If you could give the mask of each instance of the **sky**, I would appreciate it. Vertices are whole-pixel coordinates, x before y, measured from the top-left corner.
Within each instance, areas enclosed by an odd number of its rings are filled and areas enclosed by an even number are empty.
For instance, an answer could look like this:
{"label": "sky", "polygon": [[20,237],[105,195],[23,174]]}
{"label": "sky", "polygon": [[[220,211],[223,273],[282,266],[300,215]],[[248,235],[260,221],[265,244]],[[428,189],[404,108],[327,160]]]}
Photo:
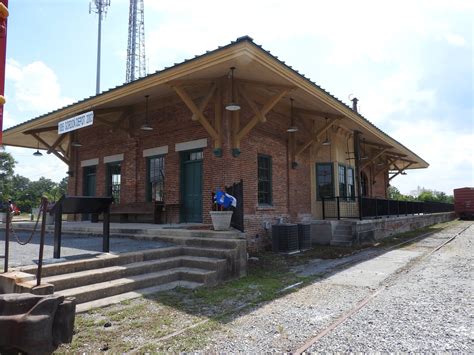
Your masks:
{"label": "sky", "polygon": [[[416,153],[430,164],[429,169],[409,170],[407,175],[398,176],[390,182],[403,193],[408,194],[420,187],[452,194],[453,187],[474,186],[474,82],[473,65],[474,0],[385,1],[253,0],[227,1],[145,0],[145,33],[147,69],[150,73],[226,44],[242,35],[249,35],[257,43],[349,105],[349,95],[355,95],[359,100],[360,113],[377,126]],[[4,129],[81,99],[95,95],[97,40],[97,15],[89,12],[89,0],[10,0],[8,28]],[[103,24],[102,43],[101,91],[125,83],[126,55],[129,0],[112,0]],[[43,176],[59,182],[66,175],[67,166],[54,156],[32,157],[34,150],[6,147],[17,161],[16,172],[35,181]]]}

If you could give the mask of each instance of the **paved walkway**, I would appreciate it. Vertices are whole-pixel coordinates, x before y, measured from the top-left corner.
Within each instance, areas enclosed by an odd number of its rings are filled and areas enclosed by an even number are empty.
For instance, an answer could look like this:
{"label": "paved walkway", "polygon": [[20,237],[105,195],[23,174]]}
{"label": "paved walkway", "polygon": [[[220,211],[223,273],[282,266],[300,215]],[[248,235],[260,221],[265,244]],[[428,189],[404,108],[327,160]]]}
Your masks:
{"label": "paved walkway", "polygon": [[[92,257],[102,252],[102,236],[84,234],[80,235],[67,233],[62,235],[61,259],[53,259],[53,232],[47,232],[45,237],[44,258],[45,263],[63,261],[66,259],[75,259]],[[38,258],[40,235],[37,231],[29,244],[23,246],[18,243],[14,235],[10,235],[9,251],[9,267],[29,265],[35,264]],[[118,253],[148,249],[161,248],[172,244],[158,241],[150,241],[138,240],[122,237],[118,238],[110,237],[110,253]],[[5,237],[5,230],[0,229],[0,253],[1,257],[0,264],[0,269],[3,269],[3,261]],[[21,241],[26,241],[32,233],[29,231],[19,231],[15,233]]]}

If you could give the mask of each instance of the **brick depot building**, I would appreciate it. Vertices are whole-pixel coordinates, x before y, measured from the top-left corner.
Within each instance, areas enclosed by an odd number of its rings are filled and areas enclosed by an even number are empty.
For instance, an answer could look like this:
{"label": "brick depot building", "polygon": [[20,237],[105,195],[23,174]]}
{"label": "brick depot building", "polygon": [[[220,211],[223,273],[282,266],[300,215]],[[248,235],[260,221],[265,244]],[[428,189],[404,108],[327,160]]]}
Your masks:
{"label": "brick depot building", "polygon": [[[243,180],[243,226],[250,250],[255,250],[268,242],[268,231],[264,227],[276,222],[279,217],[292,222],[322,219],[321,197],[340,196],[354,205],[353,198],[359,195],[386,198],[390,172],[395,176],[407,169],[427,168],[428,164],[414,153],[376,127],[358,113],[355,107],[349,107],[254,43],[250,37],[242,37],[228,45],[192,59],[23,123],[4,132],[4,145],[44,149],[54,154],[68,165],[69,182],[68,195],[115,196],[115,208],[159,201],[166,206],[166,216],[158,221],[172,223],[192,222],[210,224],[211,191]],[[58,122],[89,111],[94,111],[93,125],[58,135]],[[233,102],[238,110],[228,110]]]}

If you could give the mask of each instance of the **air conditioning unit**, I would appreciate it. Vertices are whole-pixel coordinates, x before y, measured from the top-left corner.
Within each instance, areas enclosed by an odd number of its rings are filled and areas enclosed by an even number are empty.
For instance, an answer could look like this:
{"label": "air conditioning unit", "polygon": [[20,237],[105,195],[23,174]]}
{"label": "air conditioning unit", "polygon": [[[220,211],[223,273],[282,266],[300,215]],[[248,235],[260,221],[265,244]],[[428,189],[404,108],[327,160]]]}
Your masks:
{"label": "air conditioning unit", "polygon": [[276,224],[272,226],[272,248],[273,252],[292,253],[299,251],[298,238],[298,224],[291,224],[283,223],[281,224]]}
{"label": "air conditioning unit", "polygon": [[298,227],[298,241],[299,249],[302,250],[306,250],[311,249],[311,224],[305,224],[301,223],[297,225]]}

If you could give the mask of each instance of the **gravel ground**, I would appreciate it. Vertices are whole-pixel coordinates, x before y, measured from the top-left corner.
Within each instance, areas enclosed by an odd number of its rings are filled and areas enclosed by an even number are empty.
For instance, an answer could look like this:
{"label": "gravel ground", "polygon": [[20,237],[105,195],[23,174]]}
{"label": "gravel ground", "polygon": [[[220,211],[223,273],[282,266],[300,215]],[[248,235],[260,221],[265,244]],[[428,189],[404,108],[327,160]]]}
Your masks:
{"label": "gravel ground", "polygon": [[463,227],[470,223],[471,227],[449,244],[419,263],[410,271],[393,280],[386,289],[356,314],[308,350],[312,352],[339,351],[343,352],[368,351],[397,352],[451,352],[474,353],[474,333],[472,327],[474,323],[473,300],[472,296],[474,225],[470,222],[463,222]]}
{"label": "gravel ground", "polygon": [[[277,351],[282,352],[294,351],[371,293],[382,284],[389,282],[390,287],[380,294],[358,313],[312,347],[310,351],[457,351],[474,353],[472,332],[470,328],[472,324],[472,248],[474,227],[471,222],[463,222],[455,227],[424,239],[419,246],[415,245],[386,254],[339,271],[332,276],[252,310],[244,312],[226,321],[218,331],[208,335],[207,345],[201,352],[244,352],[248,353]],[[453,242],[419,264],[407,273],[402,271],[405,267],[470,223],[471,227]],[[381,268],[373,271],[373,267]]]}

